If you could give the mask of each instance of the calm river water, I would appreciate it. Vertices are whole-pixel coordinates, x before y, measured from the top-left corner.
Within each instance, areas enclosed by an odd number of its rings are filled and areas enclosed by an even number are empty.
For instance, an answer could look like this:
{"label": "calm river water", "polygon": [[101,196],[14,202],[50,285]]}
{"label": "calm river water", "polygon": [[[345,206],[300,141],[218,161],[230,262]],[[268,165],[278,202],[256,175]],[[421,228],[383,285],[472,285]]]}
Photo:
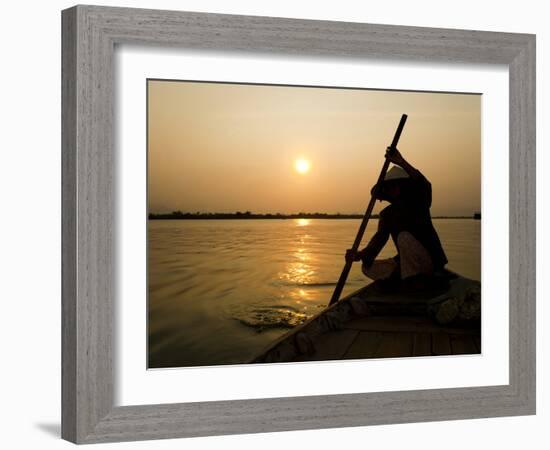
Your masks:
{"label": "calm river water", "polygon": [[[343,266],[345,249],[350,247],[361,221],[352,219],[262,219],[258,220],[154,220],[148,222],[149,317],[149,368],[195,366],[243,363],[258,353],[274,339],[326,306]],[[449,261],[448,268],[468,277],[480,280],[481,266],[481,221],[467,219],[433,219]],[[360,263],[356,263],[352,269],[343,296],[369,283],[360,270]],[[371,220],[363,241],[363,246],[376,230],[377,220]],[[396,253],[391,239],[379,257],[390,257]]]}

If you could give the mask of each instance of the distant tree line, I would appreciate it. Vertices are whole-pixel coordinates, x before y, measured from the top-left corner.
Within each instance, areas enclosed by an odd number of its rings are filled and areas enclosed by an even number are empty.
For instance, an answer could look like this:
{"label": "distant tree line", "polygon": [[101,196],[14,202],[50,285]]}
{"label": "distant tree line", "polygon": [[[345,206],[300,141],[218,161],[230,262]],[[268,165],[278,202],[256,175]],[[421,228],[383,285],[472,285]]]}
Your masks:
{"label": "distant tree line", "polygon": [[[359,219],[364,216],[361,214],[343,214],[337,213],[333,214],[316,212],[312,213],[301,212],[294,214],[270,213],[262,214],[249,211],[242,212],[240,211],[230,213],[190,212],[174,211],[170,213],[149,213],[149,219],[154,220],[173,220],[220,219],[297,219],[301,218],[312,219]],[[378,214],[371,217],[377,218]]]}
{"label": "distant tree line", "polygon": [[[147,217],[151,220],[206,220],[210,219],[214,220],[225,219],[315,219],[360,219],[364,216],[361,214],[322,213],[318,212],[311,213],[301,212],[293,214],[271,213],[260,214],[249,211],[242,212],[240,211],[228,213],[210,212],[183,212],[178,210],[168,213],[149,213]],[[477,212],[471,216],[433,216],[434,219],[481,219],[481,214]],[[377,219],[379,215],[375,214],[370,217]]]}

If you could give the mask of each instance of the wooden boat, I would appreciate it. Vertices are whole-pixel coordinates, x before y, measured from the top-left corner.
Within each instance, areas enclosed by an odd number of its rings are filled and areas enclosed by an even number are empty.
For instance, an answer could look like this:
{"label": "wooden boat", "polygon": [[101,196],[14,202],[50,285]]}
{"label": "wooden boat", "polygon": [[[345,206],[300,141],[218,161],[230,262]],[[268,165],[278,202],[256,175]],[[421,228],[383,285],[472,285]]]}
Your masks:
{"label": "wooden boat", "polygon": [[452,273],[447,286],[414,293],[385,293],[377,283],[373,283],[347,296],[304,323],[294,328],[272,343],[250,362],[257,363],[267,363],[331,360],[419,356],[473,354],[481,354],[481,296],[480,283]]}

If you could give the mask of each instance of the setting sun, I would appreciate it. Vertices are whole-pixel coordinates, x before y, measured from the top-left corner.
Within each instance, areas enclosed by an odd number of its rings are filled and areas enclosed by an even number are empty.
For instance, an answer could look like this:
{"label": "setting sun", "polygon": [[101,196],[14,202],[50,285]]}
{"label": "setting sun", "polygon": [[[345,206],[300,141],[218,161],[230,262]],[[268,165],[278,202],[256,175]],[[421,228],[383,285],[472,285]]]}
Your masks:
{"label": "setting sun", "polygon": [[309,172],[310,168],[310,162],[305,159],[301,158],[296,160],[295,165],[295,170],[300,174],[305,174]]}

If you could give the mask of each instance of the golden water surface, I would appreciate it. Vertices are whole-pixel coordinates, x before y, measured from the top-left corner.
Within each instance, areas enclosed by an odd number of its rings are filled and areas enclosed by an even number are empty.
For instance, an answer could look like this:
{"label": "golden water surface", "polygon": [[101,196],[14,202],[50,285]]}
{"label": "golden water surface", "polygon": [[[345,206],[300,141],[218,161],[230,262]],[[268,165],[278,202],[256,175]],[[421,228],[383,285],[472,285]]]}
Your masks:
{"label": "golden water surface", "polygon": [[[273,340],[326,306],[343,266],[345,249],[351,246],[360,222],[353,219],[259,219],[255,220],[151,220],[148,224],[148,347],[150,368],[195,366],[244,363],[258,353]],[[448,268],[468,277],[481,280],[481,221],[466,219],[433,219],[449,261]],[[355,263],[350,273],[343,296],[369,283],[360,270],[360,263]],[[379,257],[390,257],[396,253],[391,239]],[[370,220],[363,243],[376,231],[377,221]]]}

